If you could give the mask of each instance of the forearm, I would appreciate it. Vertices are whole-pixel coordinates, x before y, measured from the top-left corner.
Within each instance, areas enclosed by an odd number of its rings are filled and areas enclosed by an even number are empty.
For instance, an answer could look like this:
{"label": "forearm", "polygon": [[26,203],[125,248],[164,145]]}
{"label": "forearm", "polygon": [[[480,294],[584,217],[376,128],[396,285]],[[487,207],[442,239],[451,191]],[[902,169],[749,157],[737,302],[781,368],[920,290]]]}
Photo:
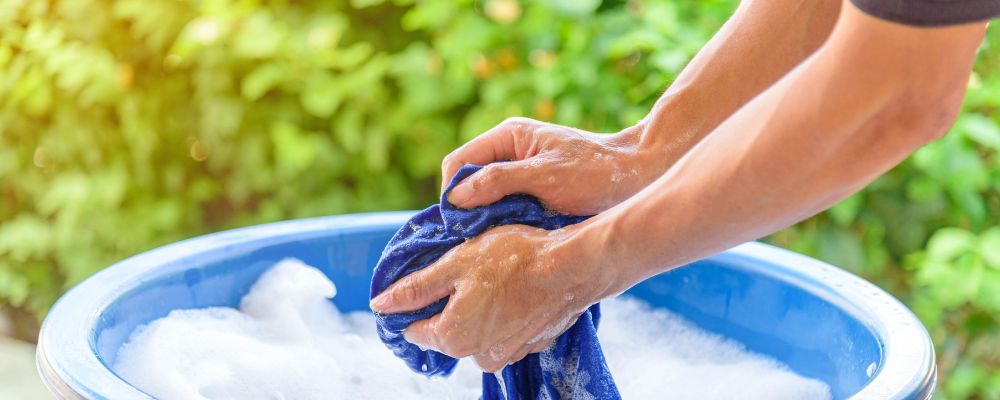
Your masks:
{"label": "forearm", "polygon": [[609,273],[609,294],[620,291],[652,275],[773,232],[823,210],[858,189],[946,130],[957,112],[978,43],[982,38],[983,24],[946,28],[916,29],[872,19],[853,8],[845,10],[829,42],[812,57],[729,118],[651,185],[630,199],[586,222],[564,247],[598,263],[614,260],[615,267],[596,265],[593,274]]}
{"label": "forearm", "polygon": [[661,169],[660,174],[730,115],[801,62],[818,48],[829,35],[836,20],[840,0],[744,0],[729,20],[699,52],[664,93],[646,118],[630,130],[638,139],[641,148],[650,155],[648,162]]}

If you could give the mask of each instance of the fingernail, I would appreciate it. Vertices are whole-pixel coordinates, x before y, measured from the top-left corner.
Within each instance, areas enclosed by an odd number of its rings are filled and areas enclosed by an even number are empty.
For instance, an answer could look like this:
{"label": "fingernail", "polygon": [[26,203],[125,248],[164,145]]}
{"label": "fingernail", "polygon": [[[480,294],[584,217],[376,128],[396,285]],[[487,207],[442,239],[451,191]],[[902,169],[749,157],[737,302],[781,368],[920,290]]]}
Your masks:
{"label": "fingernail", "polygon": [[461,183],[452,189],[448,196],[448,201],[457,206],[463,206],[472,197],[473,193],[472,185],[468,183]]}
{"label": "fingernail", "polygon": [[370,308],[374,311],[380,313],[386,308],[388,300],[388,296],[385,296],[384,293],[377,296],[370,301]]}

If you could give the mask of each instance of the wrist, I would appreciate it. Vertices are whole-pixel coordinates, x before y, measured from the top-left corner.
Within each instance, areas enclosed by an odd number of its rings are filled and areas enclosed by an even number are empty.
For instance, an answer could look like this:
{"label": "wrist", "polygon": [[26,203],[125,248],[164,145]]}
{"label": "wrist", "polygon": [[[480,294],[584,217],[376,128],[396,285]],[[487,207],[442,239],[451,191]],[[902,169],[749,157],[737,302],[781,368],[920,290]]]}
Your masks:
{"label": "wrist", "polygon": [[647,163],[653,168],[658,168],[662,174],[681,158],[709,133],[721,121],[714,121],[711,107],[706,107],[706,100],[703,93],[685,85],[677,89],[675,84],[662,96],[658,99],[647,115],[627,130],[634,131],[637,138],[636,143],[640,153],[651,161]]}
{"label": "wrist", "polygon": [[662,118],[657,118],[659,103],[647,116],[612,136],[611,145],[628,149],[631,155],[630,160],[639,170],[643,171],[648,181],[652,181],[664,173],[691,148],[696,140],[693,135],[671,132]]}
{"label": "wrist", "polygon": [[608,153],[617,153],[621,156],[615,158],[615,163],[612,168],[620,174],[617,180],[612,173],[612,182],[619,184],[620,189],[626,191],[627,195],[617,199],[616,203],[624,200],[641,190],[664,173],[673,162],[674,158],[666,156],[661,147],[653,145],[644,137],[649,134],[646,123],[647,118],[638,122],[634,125],[606,137],[602,145],[606,148]]}
{"label": "wrist", "polygon": [[595,217],[590,220],[556,231],[555,240],[546,246],[548,255],[558,267],[557,273],[567,284],[567,293],[573,293],[580,298],[581,304],[585,307],[621,293],[636,283],[631,280],[627,263],[617,256],[622,250],[611,232],[603,226],[596,226],[590,221],[594,221],[599,217]]}

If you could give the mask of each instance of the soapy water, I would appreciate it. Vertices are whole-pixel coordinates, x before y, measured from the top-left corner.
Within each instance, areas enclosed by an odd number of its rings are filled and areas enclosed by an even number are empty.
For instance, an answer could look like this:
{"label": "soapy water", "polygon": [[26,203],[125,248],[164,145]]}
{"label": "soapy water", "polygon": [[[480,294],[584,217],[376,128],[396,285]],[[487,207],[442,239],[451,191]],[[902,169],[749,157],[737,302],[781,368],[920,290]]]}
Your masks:
{"label": "soapy water", "polygon": [[[428,378],[411,371],[383,345],[376,334],[373,314],[363,311],[340,313],[328,299],[336,294],[335,286],[318,270],[293,259],[283,260],[265,272],[242,299],[239,309],[223,307],[172,311],[168,316],[136,329],[119,351],[113,370],[123,379],[158,399],[412,399],[476,399],[481,395],[482,374],[471,359],[462,359],[452,376]],[[670,312],[652,309],[639,300],[623,297],[602,302],[602,320],[598,335],[618,387],[624,399],[668,398],[683,399],[830,399],[829,389],[824,383],[798,376],[778,362],[746,351],[741,344],[703,331]]]}

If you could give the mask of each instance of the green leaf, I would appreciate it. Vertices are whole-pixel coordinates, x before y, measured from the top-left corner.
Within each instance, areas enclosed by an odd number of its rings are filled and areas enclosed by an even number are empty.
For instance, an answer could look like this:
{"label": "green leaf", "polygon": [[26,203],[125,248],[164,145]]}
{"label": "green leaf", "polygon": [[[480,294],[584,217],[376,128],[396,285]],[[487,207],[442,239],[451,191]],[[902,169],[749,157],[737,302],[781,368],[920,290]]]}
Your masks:
{"label": "green leaf", "polygon": [[274,21],[274,17],[267,11],[262,9],[255,12],[245,20],[238,30],[234,43],[234,53],[245,58],[267,58],[272,56],[278,51],[285,36],[284,28]]}
{"label": "green leaf", "polygon": [[389,143],[389,138],[387,134],[380,130],[369,130],[366,136],[365,157],[368,167],[373,171],[380,172],[385,171],[388,165]]}
{"label": "green leaf", "polygon": [[976,299],[983,280],[985,270],[979,260],[973,254],[967,254],[954,261],[944,261],[933,259],[924,260],[917,273],[917,279],[923,285],[929,288],[934,295],[936,300],[944,307],[956,307]]}
{"label": "green leaf", "polygon": [[946,394],[957,399],[963,399],[971,397],[971,396],[986,378],[986,373],[984,369],[976,367],[968,362],[961,362],[948,378],[948,383],[945,389]]}
{"label": "green leaf", "polygon": [[382,4],[386,0],[351,0],[351,6],[358,9],[375,6]]}
{"label": "green leaf", "polygon": [[865,260],[864,247],[860,239],[849,231],[831,226],[819,232],[819,240],[818,257],[830,263],[854,272],[859,272],[863,270]]}
{"label": "green leaf", "polygon": [[0,303],[5,302],[12,306],[17,307],[21,306],[28,299],[30,288],[30,284],[27,279],[9,266],[0,262]]}
{"label": "green leaf", "polygon": [[992,269],[984,272],[982,282],[976,300],[977,305],[993,313],[1000,312],[1000,270]]}
{"label": "green leaf", "polygon": [[979,251],[986,265],[992,268],[1000,270],[1000,226],[994,226],[983,232],[979,239]]}
{"label": "green leaf", "polygon": [[0,256],[8,257],[15,262],[23,262],[35,257],[43,257],[52,247],[53,243],[52,226],[37,216],[25,213],[18,216],[12,220],[0,223]]}
{"label": "green leaf", "polygon": [[559,12],[567,15],[576,16],[582,16],[592,14],[600,5],[602,0],[547,0],[548,5]]}
{"label": "green leaf", "polygon": [[1000,127],[991,119],[979,114],[968,113],[963,115],[957,124],[968,137],[978,143],[988,148],[996,150],[1000,150]]}
{"label": "green leaf", "polygon": [[941,196],[943,192],[941,182],[932,178],[925,176],[917,176],[908,183],[906,189],[907,198],[914,201],[927,201]]}
{"label": "green leaf", "polygon": [[854,221],[863,203],[863,192],[859,192],[850,196],[828,210],[830,216],[839,226],[848,226]]}
{"label": "green leaf", "polygon": [[330,75],[325,73],[318,73],[310,78],[309,83],[302,89],[301,100],[303,108],[309,113],[316,117],[325,118],[330,117],[340,104],[343,96],[342,90],[343,86],[337,79]]}
{"label": "green leaf", "polygon": [[933,234],[928,243],[928,252],[931,257],[937,260],[952,260],[962,255],[971,253],[975,251],[974,246],[977,239],[975,235],[968,231],[960,228],[942,228]]}
{"label": "green leaf", "polygon": [[267,63],[255,69],[250,73],[244,77],[241,83],[241,93],[246,100],[253,101],[258,99],[270,90],[285,81],[288,73],[284,66],[276,63]]}
{"label": "green leaf", "polygon": [[296,125],[286,122],[276,122],[271,128],[271,138],[274,148],[276,164],[279,170],[288,175],[294,175],[302,172],[313,163],[317,152],[316,144],[309,133],[304,132]]}

